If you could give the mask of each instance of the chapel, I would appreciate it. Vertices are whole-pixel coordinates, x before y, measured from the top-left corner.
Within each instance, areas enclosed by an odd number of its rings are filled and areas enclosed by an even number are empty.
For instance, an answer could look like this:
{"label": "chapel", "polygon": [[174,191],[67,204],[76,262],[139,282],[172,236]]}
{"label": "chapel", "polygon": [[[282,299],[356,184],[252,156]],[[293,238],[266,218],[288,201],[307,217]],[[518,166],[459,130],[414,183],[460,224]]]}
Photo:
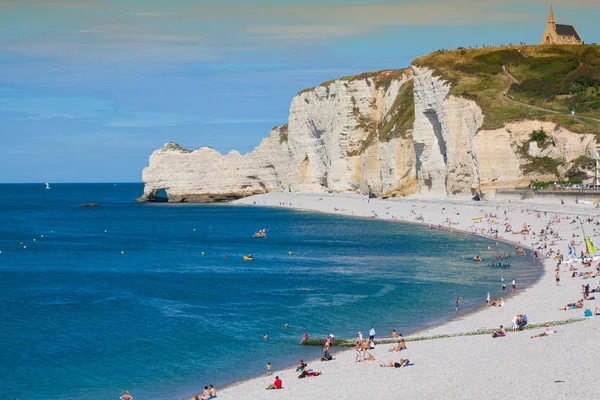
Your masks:
{"label": "chapel", "polygon": [[550,13],[545,31],[543,35],[542,42],[543,45],[561,44],[582,45],[584,43],[573,25],[568,25],[556,24],[553,11],[552,6],[550,8]]}

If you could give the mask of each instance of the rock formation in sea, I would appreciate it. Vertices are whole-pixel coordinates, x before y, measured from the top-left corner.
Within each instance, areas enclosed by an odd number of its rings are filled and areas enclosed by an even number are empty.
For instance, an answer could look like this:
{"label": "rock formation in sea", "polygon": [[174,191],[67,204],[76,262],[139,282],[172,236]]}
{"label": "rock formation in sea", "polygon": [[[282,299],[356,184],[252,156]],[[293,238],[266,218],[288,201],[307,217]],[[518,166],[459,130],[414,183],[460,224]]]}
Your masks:
{"label": "rock formation in sea", "polygon": [[170,202],[206,202],[228,200],[272,191],[311,192],[351,192],[380,197],[407,196],[418,193],[446,196],[480,194],[493,195],[496,188],[526,186],[533,180],[553,180],[567,175],[595,153],[595,131],[575,132],[555,121],[540,114],[538,118],[517,117],[490,128],[483,125],[487,117],[477,101],[477,96],[457,95],[452,89],[456,86],[424,62],[407,69],[383,71],[336,79],[300,92],[293,98],[287,123],[273,128],[268,136],[250,153],[243,155],[234,150],[224,155],[206,146],[192,151],[171,142],[153,152],[142,174],[145,189],[140,201],[154,200],[162,189],[166,191]]}

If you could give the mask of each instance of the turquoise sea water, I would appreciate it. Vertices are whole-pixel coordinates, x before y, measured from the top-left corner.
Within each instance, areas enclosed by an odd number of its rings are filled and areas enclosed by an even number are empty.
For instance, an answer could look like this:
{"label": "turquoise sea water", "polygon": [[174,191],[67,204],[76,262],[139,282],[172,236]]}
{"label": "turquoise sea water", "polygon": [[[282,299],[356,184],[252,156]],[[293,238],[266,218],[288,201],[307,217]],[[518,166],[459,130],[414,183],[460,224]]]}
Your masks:
{"label": "turquoise sea water", "polygon": [[[269,360],[275,369],[318,355],[320,350],[296,345],[306,329],[312,337],[333,333],[339,337],[352,337],[374,325],[379,336],[388,336],[393,328],[404,334],[449,320],[456,315],[453,304],[457,296],[463,296],[462,314],[474,310],[484,302],[488,290],[495,296],[501,296],[500,277],[516,278],[520,289],[536,281],[542,269],[528,258],[512,256],[510,270],[492,269],[471,261],[475,253],[490,261],[496,250],[491,240],[459,236],[414,225],[271,208],[211,205],[133,204],[143,189],[141,184],[55,184],[48,192],[43,185],[0,185],[0,399],[117,399],[126,388],[138,399],[180,399],[200,391],[207,384],[221,385],[260,374]],[[249,238],[259,228],[268,228],[267,240]],[[87,209],[78,205],[84,202],[98,202],[100,207]],[[514,247],[500,243],[499,250],[514,253]],[[254,253],[255,261],[242,261],[243,254]]]}

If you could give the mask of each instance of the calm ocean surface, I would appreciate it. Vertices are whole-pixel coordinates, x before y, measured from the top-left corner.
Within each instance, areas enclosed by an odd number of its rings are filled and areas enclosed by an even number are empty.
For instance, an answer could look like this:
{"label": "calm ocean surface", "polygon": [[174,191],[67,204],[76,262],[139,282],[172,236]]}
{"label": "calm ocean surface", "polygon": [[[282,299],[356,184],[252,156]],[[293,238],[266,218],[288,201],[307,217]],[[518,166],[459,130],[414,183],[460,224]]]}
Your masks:
{"label": "calm ocean surface", "polygon": [[[219,205],[133,204],[133,200],[142,193],[142,184],[56,184],[48,191],[41,185],[0,185],[0,398],[36,400],[59,399],[116,400],[127,388],[136,399],[179,399],[198,392],[207,384],[221,385],[263,373],[265,363],[270,360],[274,369],[319,355],[320,350],[296,345],[306,329],[314,338],[332,332],[339,337],[352,337],[374,325],[379,336],[388,336],[393,328],[403,334],[454,318],[456,296],[463,296],[462,314],[474,310],[484,302],[488,290],[495,296],[501,296],[500,277],[516,278],[520,289],[535,282],[542,270],[528,258],[511,256],[511,270],[492,269],[470,261],[476,253],[490,261],[495,251],[493,242],[480,238],[454,237],[448,233],[400,223],[342,217],[280,209]],[[268,228],[267,240],[249,238],[259,228]],[[78,205],[84,202],[98,202],[100,207],[87,209]],[[500,244],[499,250],[514,253],[513,246]],[[255,261],[242,261],[243,254],[254,253]],[[267,342],[261,338],[266,332],[271,337]]]}

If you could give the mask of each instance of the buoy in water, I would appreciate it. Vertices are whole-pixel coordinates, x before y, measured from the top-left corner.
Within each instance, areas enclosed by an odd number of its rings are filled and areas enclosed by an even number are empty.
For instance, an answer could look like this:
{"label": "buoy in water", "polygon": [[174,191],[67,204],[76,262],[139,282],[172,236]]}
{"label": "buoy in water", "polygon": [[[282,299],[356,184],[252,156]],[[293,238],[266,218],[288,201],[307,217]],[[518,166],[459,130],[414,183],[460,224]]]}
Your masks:
{"label": "buoy in water", "polygon": [[201,255],[204,255],[206,253],[202,252]]}
{"label": "buoy in water", "polygon": [[51,233],[54,233],[54,230],[51,230]]}
{"label": "buoy in water", "polygon": [[33,241],[35,242],[36,240],[34,237]]}
{"label": "buoy in water", "polygon": [[45,236],[43,234],[39,237],[43,238]]}
{"label": "buoy in water", "polygon": [[196,228],[193,228],[194,233],[196,230]]}
{"label": "buoy in water", "polygon": [[124,251],[121,251],[122,256],[124,253]]}
{"label": "buoy in water", "polygon": [[26,245],[22,247],[24,248],[25,249],[26,249]]}
{"label": "buoy in water", "polygon": [[107,233],[107,230],[104,230],[105,233]]}
{"label": "buoy in water", "polygon": [[288,255],[291,255],[293,253],[290,251],[288,251]]}
{"label": "buoy in water", "polygon": [[225,260],[227,258],[226,254],[224,254],[223,257]]}

